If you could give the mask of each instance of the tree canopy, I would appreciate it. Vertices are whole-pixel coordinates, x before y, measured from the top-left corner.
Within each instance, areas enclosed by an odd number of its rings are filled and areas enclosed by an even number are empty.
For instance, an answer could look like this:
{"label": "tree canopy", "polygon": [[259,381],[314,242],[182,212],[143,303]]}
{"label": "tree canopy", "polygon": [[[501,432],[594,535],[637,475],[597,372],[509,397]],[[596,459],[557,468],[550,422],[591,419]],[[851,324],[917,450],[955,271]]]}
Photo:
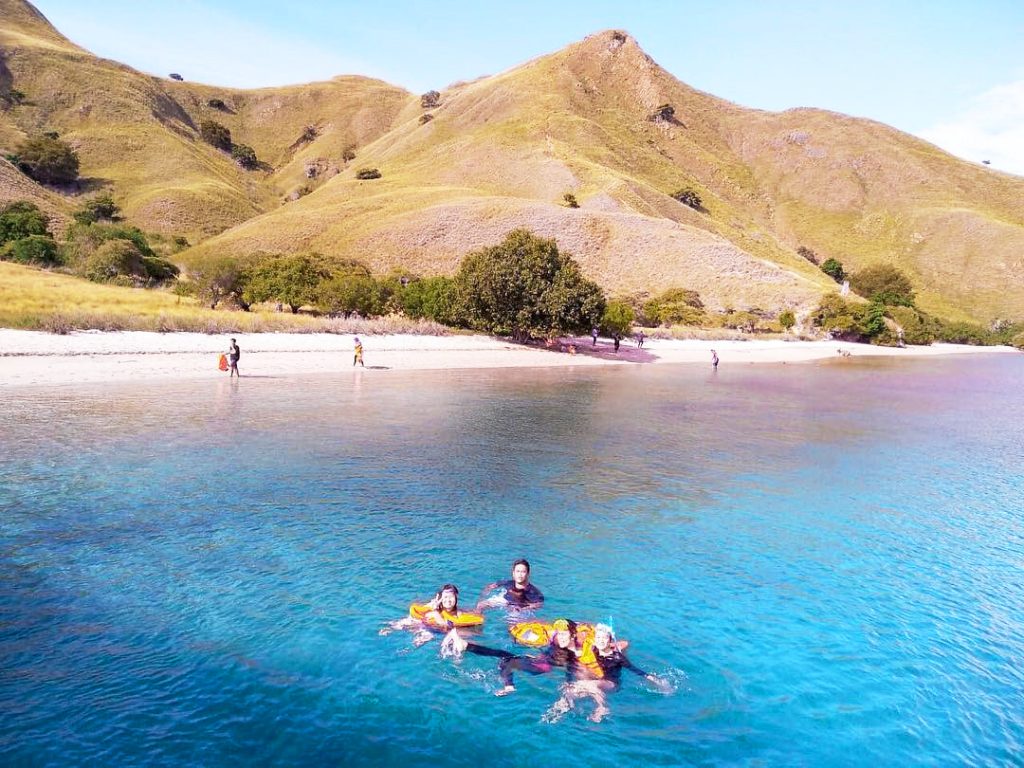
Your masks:
{"label": "tree canopy", "polygon": [[583,332],[599,322],[606,306],[603,292],[597,284],[583,277],[578,265],[571,256],[560,252],[555,241],[538,237],[525,229],[511,231],[499,245],[468,254],[463,260],[456,277],[461,306],[467,322],[473,327],[493,333],[521,338],[550,337],[569,332]]}
{"label": "tree canopy", "polygon": [[890,306],[914,306],[915,292],[908,276],[894,266],[886,264],[875,264],[850,275],[850,286],[858,293],[871,301]]}
{"label": "tree canopy", "polygon": [[65,142],[52,136],[44,135],[25,140],[16,150],[18,167],[33,179],[44,184],[70,184],[78,178],[79,168],[79,159],[77,153]]}
{"label": "tree canopy", "polygon": [[49,237],[48,227],[49,217],[44,213],[33,203],[26,201],[17,201],[7,204],[0,212],[0,244],[35,235]]}

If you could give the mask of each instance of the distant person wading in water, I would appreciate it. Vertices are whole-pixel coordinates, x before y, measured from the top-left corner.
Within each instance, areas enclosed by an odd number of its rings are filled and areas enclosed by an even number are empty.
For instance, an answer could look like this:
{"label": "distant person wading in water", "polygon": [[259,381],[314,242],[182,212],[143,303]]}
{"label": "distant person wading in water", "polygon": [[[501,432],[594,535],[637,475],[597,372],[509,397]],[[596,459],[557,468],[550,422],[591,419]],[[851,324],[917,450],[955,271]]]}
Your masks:
{"label": "distant person wading in water", "polygon": [[719,358],[715,350],[711,350],[712,362],[713,369],[717,370],[719,362]]}
{"label": "distant person wading in water", "polygon": [[358,363],[361,367],[365,367],[363,360],[363,346],[359,338],[355,336],[354,343],[354,354],[353,367]]}
{"label": "distant person wading in water", "polygon": [[235,338],[232,338],[228,353],[229,363],[229,379],[232,375],[240,377],[240,374],[238,370],[238,363],[240,356],[240,349]]}

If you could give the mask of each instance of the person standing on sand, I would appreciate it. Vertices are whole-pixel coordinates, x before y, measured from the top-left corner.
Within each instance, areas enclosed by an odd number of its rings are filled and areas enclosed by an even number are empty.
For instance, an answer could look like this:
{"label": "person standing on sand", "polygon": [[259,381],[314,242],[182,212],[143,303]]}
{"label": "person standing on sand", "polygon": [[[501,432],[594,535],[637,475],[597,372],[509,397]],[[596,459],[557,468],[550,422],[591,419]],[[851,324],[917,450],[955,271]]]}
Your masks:
{"label": "person standing on sand", "polygon": [[363,360],[363,346],[359,338],[355,336],[354,343],[354,354],[353,367],[358,363],[361,367],[365,367]]}
{"label": "person standing on sand", "polygon": [[235,338],[232,338],[228,353],[229,365],[229,379],[232,375],[240,377],[240,374],[238,370],[238,363],[240,356],[240,349]]}
{"label": "person standing on sand", "polygon": [[719,358],[717,354],[716,350],[712,349],[711,351],[712,361],[713,370],[717,370],[719,362]]}
{"label": "person standing on sand", "polygon": [[638,332],[637,341],[637,347],[642,349],[645,339],[645,335],[642,330]]}
{"label": "person standing on sand", "polygon": [[613,335],[614,349],[616,353],[619,351],[620,345],[620,337],[617,333]]}
{"label": "person standing on sand", "polygon": [[597,327],[592,327],[591,333],[592,339],[592,346],[596,346],[597,341],[599,332]]}

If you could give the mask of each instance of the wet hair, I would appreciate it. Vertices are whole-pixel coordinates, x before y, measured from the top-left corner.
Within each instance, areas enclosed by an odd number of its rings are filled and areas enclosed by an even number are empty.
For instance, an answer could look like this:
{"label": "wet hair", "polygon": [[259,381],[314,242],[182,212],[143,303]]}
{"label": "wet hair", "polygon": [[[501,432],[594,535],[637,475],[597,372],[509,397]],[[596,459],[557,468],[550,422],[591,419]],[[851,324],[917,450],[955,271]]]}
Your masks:
{"label": "wet hair", "polygon": [[452,611],[456,613],[458,612],[458,601],[459,591],[456,585],[449,583],[445,583],[438,591],[436,596],[438,601],[439,609],[441,609],[440,600],[443,592],[450,591],[454,593],[455,597],[455,604],[453,607]]}
{"label": "wet hair", "polygon": [[529,562],[525,559],[521,558],[514,561],[512,565],[512,571],[520,564],[525,566],[529,575],[531,568]]}

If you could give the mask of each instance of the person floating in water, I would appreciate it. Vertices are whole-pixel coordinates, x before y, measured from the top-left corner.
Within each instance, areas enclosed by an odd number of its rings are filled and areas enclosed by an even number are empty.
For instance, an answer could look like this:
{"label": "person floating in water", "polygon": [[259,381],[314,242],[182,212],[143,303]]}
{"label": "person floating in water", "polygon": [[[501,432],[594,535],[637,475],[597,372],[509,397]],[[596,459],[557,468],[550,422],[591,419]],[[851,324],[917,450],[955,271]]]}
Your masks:
{"label": "person floating in water", "polygon": [[576,623],[570,620],[557,618],[552,625],[554,632],[548,645],[540,655],[517,655],[505,650],[491,648],[468,641],[460,637],[454,629],[443,641],[442,651],[458,653],[467,652],[482,656],[499,658],[499,675],[503,686],[494,694],[501,697],[515,692],[514,673],[518,671],[533,675],[545,674],[557,667],[568,669],[575,661],[578,653]]}
{"label": "person floating in water", "polygon": [[359,338],[355,336],[354,341],[354,354],[353,367],[358,363],[361,367],[365,367],[363,360],[363,346]]}
{"label": "person floating in water", "polygon": [[238,363],[240,356],[240,349],[235,338],[232,338],[228,353],[229,369],[229,378],[232,376],[240,376],[238,369]]}
{"label": "person floating in water", "polygon": [[395,630],[406,629],[417,631],[413,642],[417,647],[427,642],[438,633],[460,628],[478,627],[484,623],[484,617],[478,613],[460,610],[458,604],[459,591],[457,586],[447,582],[438,591],[433,599],[426,603],[412,605],[407,617],[391,623],[380,631],[380,635],[386,635]]}
{"label": "person floating in water", "polygon": [[593,642],[579,651],[568,672],[573,679],[564,686],[562,696],[551,708],[546,716],[546,720],[556,720],[573,707],[580,698],[591,698],[595,703],[595,709],[588,719],[598,723],[611,712],[607,704],[607,694],[616,690],[621,686],[622,669],[627,669],[662,688],[666,685],[660,678],[639,668],[630,661],[619,648],[610,627],[604,624],[597,624],[594,629]]}
{"label": "person floating in water", "polygon": [[716,350],[712,349],[711,352],[711,358],[713,369],[717,370],[719,362],[719,358],[717,354]]}
{"label": "person floating in water", "polygon": [[[488,608],[508,606],[521,610],[534,610],[540,607],[544,601],[544,596],[540,590],[530,582],[530,563],[525,559],[518,559],[512,565],[512,579],[494,582],[483,588],[480,599],[476,606],[477,612]],[[504,590],[503,594],[484,599],[484,595],[499,588]]]}

